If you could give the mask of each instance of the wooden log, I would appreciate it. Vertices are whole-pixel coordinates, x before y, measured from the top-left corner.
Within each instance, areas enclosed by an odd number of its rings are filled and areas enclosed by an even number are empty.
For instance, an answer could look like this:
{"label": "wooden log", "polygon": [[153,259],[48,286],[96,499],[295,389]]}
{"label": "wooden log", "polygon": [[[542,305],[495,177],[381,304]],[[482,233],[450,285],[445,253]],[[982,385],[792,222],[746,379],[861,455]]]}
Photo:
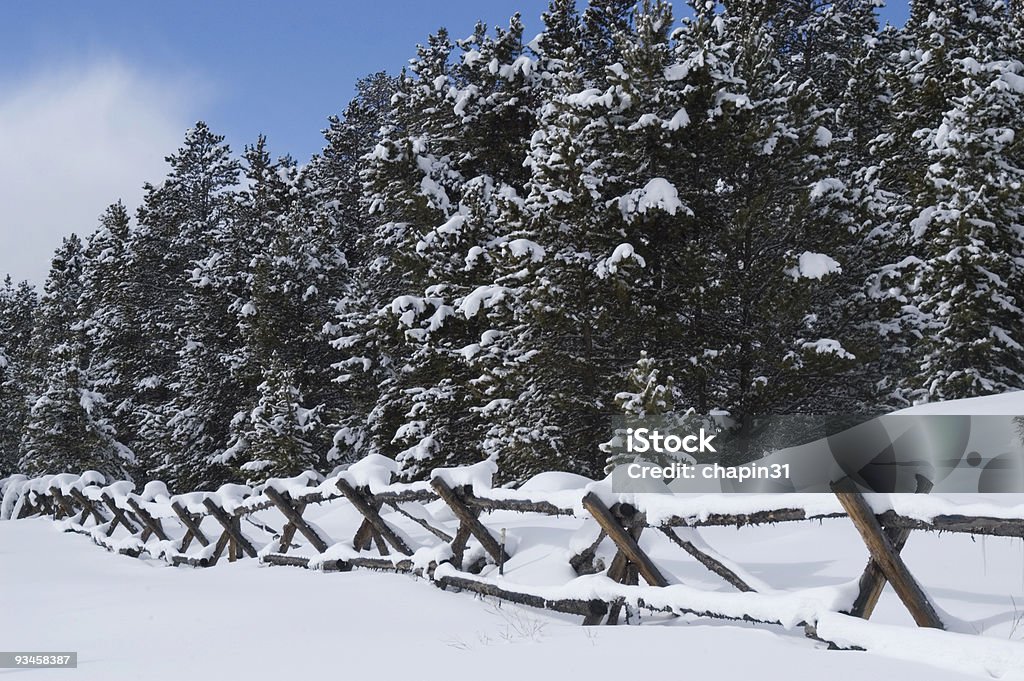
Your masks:
{"label": "wooden log", "polygon": [[[882,593],[887,582],[884,572],[874,558],[870,558],[859,582],[859,592],[848,614],[865,619],[869,619]],[[895,552],[900,553],[908,540],[912,530],[908,528],[893,528],[886,526],[883,522],[882,527]],[[917,475],[917,494],[928,494],[933,488],[933,483],[922,475]]]}
{"label": "wooden log", "polygon": [[433,491],[424,489],[422,490],[409,490],[387,491],[379,492],[370,496],[372,500],[382,504],[386,503],[390,505],[393,504],[409,502],[427,503],[438,500],[438,496]]}
{"label": "wooden log", "polygon": [[129,521],[124,512],[116,503],[112,497],[107,493],[103,492],[100,497],[114,516],[114,520],[108,528],[106,536],[110,537],[117,522],[119,523],[132,534],[139,534],[139,529]]}
{"label": "wooden log", "polygon": [[[570,565],[577,575],[595,574],[603,569],[603,561],[596,560],[596,552],[598,548],[607,536],[605,531],[601,529],[595,541],[586,548],[570,558]],[[597,562],[601,563],[600,567]]]}
{"label": "wooden log", "polygon": [[[331,569],[339,571],[349,571],[353,567],[359,567],[381,571],[412,574],[420,574],[421,570],[415,567],[411,559],[402,559],[395,561],[383,558],[365,557],[360,556],[337,561]],[[325,570],[327,566],[325,562]]]}
{"label": "wooden log", "polygon": [[667,518],[661,525],[672,527],[733,526],[738,527],[786,522],[795,522],[809,520],[820,520],[845,517],[845,513],[829,513],[808,515],[804,509],[786,508],[756,512],[747,514],[711,514],[706,517],[698,518],[693,518],[674,516]]}
{"label": "wooden log", "polygon": [[[172,510],[193,537],[204,547],[209,546],[210,542],[201,529],[199,524],[193,515],[186,510],[178,501],[174,501],[171,505]],[[180,550],[184,551],[192,539],[187,535]]]}
{"label": "wooden log", "polygon": [[254,558],[258,555],[256,550],[241,531],[236,519],[230,516],[210,498],[204,498],[203,503],[210,513],[223,527],[225,535],[234,540],[243,552]]}
{"label": "wooden log", "polygon": [[178,551],[182,553],[186,552],[195,536],[191,530],[187,530],[183,536],[178,548]]}
{"label": "wooden log", "polygon": [[[376,570],[401,573],[420,574],[421,570],[415,567],[412,561],[408,559],[402,559],[396,562],[381,558],[363,557],[353,557],[348,559],[328,560],[322,562],[321,570],[325,572],[346,572],[351,571],[353,567],[358,567]],[[309,557],[285,555],[278,553],[271,553],[261,557],[261,562],[272,565],[309,568]]]}
{"label": "wooden log", "polygon": [[724,564],[706,552],[700,549],[692,542],[679,537],[673,528],[661,526],[659,529],[674,543],[682,548],[705,567],[742,592],[751,592],[756,591],[736,573]]}
{"label": "wooden log", "polygon": [[339,478],[336,483],[339,490],[363,516],[373,529],[397,551],[404,555],[412,555],[412,551],[401,537],[395,533],[392,529],[381,517],[378,511],[364,497],[343,478]]}
{"label": "wooden log", "polygon": [[474,495],[464,500],[468,505],[483,511],[503,510],[524,513],[534,513],[552,516],[570,516],[574,514],[573,509],[561,507],[546,501],[536,501],[521,499],[492,499],[485,497],[479,497]]}
{"label": "wooden log", "polygon": [[132,507],[136,515],[148,529],[149,531],[163,541],[168,541],[169,539],[164,530],[159,520],[155,518],[146,510],[133,498],[129,497],[127,501],[128,505]]}
{"label": "wooden log", "polygon": [[452,556],[450,562],[458,568],[463,569],[464,556],[468,541],[472,535],[468,526],[464,524],[460,524],[455,536],[451,544]]}
{"label": "wooden log", "polygon": [[598,621],[608,612],[608,603],[598,599],[547,599],[533,594],[511,590],[489,583],[457,576],[445,576],[435,580],[434,584],[443,590],[458,589],[494,597],[511,602],[536,608],[583,616],[588,619],[596,616]]}
{"label": "wooden log", "polygon": [[31,502],[31,498],[29,494],[26,493],[21,495],[20,502],[18,506],[18,510],[13,519],[17,520],[30,517],[33,513],[34,508]]}
{"label": "wooden log", "polygon": [[879,521],[887,527],[900,529],[960,533],[975,535],[982,535],[1024,538],[1024,519],[1012,519],[989,517],[980,517],[951,514],[938,515],[927,521],[901,516],[892,511],[886,511],[878,516]]}
{"label": "wooden log", "polygon": [[417,517],[405,510],[397,503],[387,502],[395,511],[403,515],[418,524],[426,530],[446,543],[453,541],[453,537],[446,532],[429,524],[425,519]]}
{"label": "wooden log", "polygon": [[[608,572],[608,577],[614,581],[625,584],[635,585],[638,583],[636,566],[629,561],[624,551],[620,548],[615,554]],[[618,624],[619,615],[625,604],[624,598],[614,599],[610,606],[606,624],[614,626]],[[638,540],[643,531],[644,525],[641,518],[634,518],[635,513],[630,513],[628,532],[634,541]]]}
{"label": "wooden log", "polygon": [[[878,515],[879,522],[888,527],[927,531],[946,532],[1024,538],[1024,519],[1005,518],[951,514],[936,515],[928,521],[899,515],[890,509]],[[684,527],[729,526],[739,527],[788,522],[835,519],[847,517],[845,513],[828,513],[808,515],[804,510],[791,508],[765,511],[748,514],[712,514],[704,518],[687,518],[673,515],[662,524],[667,527]]]}
{"label": "wooden log", "polygon": [[182,555],[175,555],[171,557],[170,561],[173,566],[187,565],[191,567],[200,568],[210,567],[211,563],[209,558],[198,558]]}
{"label": "wooden log", "polygon": [[301,515],[281,493],[267,485],[264,492],[290,523],[294,527],[303,534],[313,547],[320,553],[324,553],[328,547],[328,543],[303,519]]}
{"label": "wooden log", "polygon": [[34,498],[35,504],[37,509],[40,514],[48,515],[52,515],[53,503],[51,498],[47,495],[43,493],[35,493]]}
{"label": "wooden log", "polygon": [[[240,558],[239,553],[239,546],[234,534],[232,533],[228,541],[228,558],[229,562],[235,562]],[[231,522],[233,529],[240,531],[240,524],[237,524],[237,518],[232,518]]]}
{"label": "wooden log", "polygon": [[622,526],[619,521],[605,505],[596,494],[590,492],[582,499],[583,506],[597,521],[608,535],[631,562],[635,564],[647,583],[653,586],[667,586],[668,582],[648,556],[642,551],[634,538]]}
{"label": "wooden log", "polygon": [[386,556],[390,555],[390,550],[382,535],[371,525],[370,530],[371,537],[378,551],[382,556]]}
{"label": "wooden log", "polygon": [[216,565],[228,544],[229,540],[229,535],[226,531],[222,533],[215,546],[212,555],[207,560],[207,566],[212,566]]}
{"label": "wooden log", "polygon": [[[496,564],[506,561],[508,557],[497,540],[478,519],[478,513],[470,509],[460,496],[442,479],[438,477],[431,480],[431,485],[443,501],[448,505],[459,520],[480,543],[483,548],[493,559]],[[470,495],[467,490],[463,495],[469,497]]]}
{"label": "wooden log", "polygon": [[100,514],[94,502],[90,499],[79,489],[72,487],[68,492],[79,504],[83,508],[83,512],[87,511],[94,519],[97,525],[101,525],[108,522],[107,518]]}
{"label": "wooden log", "polygon": [[[286,553],[291,547],[297,529],[295,525],[289,522],[284,527],[279,541],[279,545],[281,553]],[[306,504],[301,502],[295,502],[295,511],[300,515],[305,512]]]}
{"label": "wooden log", "polygon": [[59,487],[54,486],[50,488],[50,494],[56,502],[54,518],[59,520],[64,517],[72,518],[76,513],[67,496],[63,494]]}
{"label": "wooden log", "polygon": [[364,551],[370,548],[372,540],[372,527],[367,519],[364,517],[353,537],[352,543],[356,551]]}
{"label": "wooden log", "polygon": [[870,507],[851,479],[845,478],[831,486],[861,536],[871,556],[878,565],[918,625],[924,627],[944,629],[943,624],[927,597],[906,566],[883,530]]}
{"label": "wooden log", "polygon": [[287,566],[308,568],[309,558],[304,556],[297,556],[287,555],[280,553],[266,554],[260,557],[260,562],[266,564],[280,566]]}

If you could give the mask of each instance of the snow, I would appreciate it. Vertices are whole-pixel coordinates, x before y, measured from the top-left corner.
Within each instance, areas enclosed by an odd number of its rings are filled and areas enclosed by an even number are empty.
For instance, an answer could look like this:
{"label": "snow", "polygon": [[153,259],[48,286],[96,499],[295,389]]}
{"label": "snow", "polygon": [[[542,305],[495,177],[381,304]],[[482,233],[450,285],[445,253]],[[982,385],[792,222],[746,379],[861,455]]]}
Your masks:
{"label": "snow", "polygon": [[842,271],[840,264],[828,255],[806,251],[798,257],[797,267],[786,269],[786,274],[795,279],[807,278],[819,280],[832,273],[838,273]]}
{"label": "snow", "polygon": [[812,201],[820,199],[826,196],[842,193],[846,189],[845,184],[840,180],[836,178],[825,178],[815,183],[812,187],[810,193],[810,198]]}
{"label": "snow", "polygon": [[999,77],[1012,90],[1017,93],[1024,94],[1024,76],[1008,71],[1004,71]]}
{"label": "snow", "polygon": [[506,287],[498,285],[481,285],[463,299],[458,308],[464,315],[468,319],[474,317],[483,308],[490,308],[499,303],[504,299],[508,292]]}
{"label": "snow", "polygon": [[589,478],[575,473],[561,472],[545,472],[534,476],[520,486],[519,491],[525,494],[531,494],[537,492],[553,492],[583,489],[594,481]]}
{"label": "snow", "polygon": [[20,498],[21,492],[28,479],[25,475],[17,474],[4,480],[4,484],[0,490],[2,497],[0,497],[0,520],[6,520],[12,517],[15,506]]}
{"label": "snow", "polygon": [[667,129],[674,131],[688,126],[691,121],[685,108],[680,108],[673,116],[671,119],[664,124]]}
{"label": "snow", "polygon": [[378,455],[370,455],[353,464],[345,471],[340,476],[355,487],[368,487],[372,493],[387,487],[398,472],[399,466],[394,460]]}
{"label": "snow", "polygon": [[619,208],[624,218],[628,221],[632,221],[637,214],[644,215],[653,210],[658,210],[673,215],[680,211],[689,214],[690,212],[679,199],[677,188],[664,178],[657,177],[652,179],[642,188],[632,190],[619,199]]}
{"label": "snow", "polygon": [[821,355],[833,355],[842,359],[847,359],[852,360],[857,358],[853,354],[849,352],[842,346],[840,342],[834,339],[823,338],[813,342],[808,342],[803,344],[803,349],[812,351],[816,354]]}
{"label": "snow", "polygon": [[451,487],[471,486],[475,495],[484,495],[491,489],[493,476],[498,470],[497,464],[490,458],[472,465],[456,468],[447,468],[435,469],[431,475],[431,479],[441,479]]}
{"label": "snow", "polygon": [[543,247],[536,243],[528,239],[519,238],[508,242],[505,246],[514,257],[520,257],[529,256],[531,262],[540,262],[545,257],[545,251]]}
{"label": "snow", "polygon": [[1024,391],[1018,391],[1000,394],[960,400],[919,405],[895,412],[897,414],[926,415],[978,415],[1011,416],[1024,415]]}
{"label": "snow", "polygon": [[624,243],[617,246],[609,257],[604,259],[600,260],[596,266],[595,271],[600,278],[605,278],[617,272],[621,263],[628,261],[632,261],[642,268],[646,266],[646,262],[640,255],[636,253],[633,246],[628,243]]}
{"label": "snow", "polygon": [[[917,629],[896,595],[886,588],[870,623],[835,613],[853,601],[867,553],[854,528],[841,514],[842,507],[832,494],[615,494],[610,477],[599,481],[564,472],[542,472],[517,489],[492,489],[497,464],[491,458],[472,465],[432,472],[453,487],[469,485],[479,498],[544,500],[567,512],[559,517],[504,511],[486,512],[481,519],[495,535],[504,531],[510,555],[503,577],[492,564],[474,577],[444,563],[451,549],[415,522],[418,518],[454,536],[458,521],[443,502],[401,504],[403,515],[385,506],[380,513],[412,549],[411,563],[422,571],[438,564],[435,576],[467,577],[549,598],[623,598],[633,626],[584,630],[575,618],[432,588],[427,579],[357,570],[341,573],[263,567],[249,559],[201,570],[165,567],[185,530],[167,522],[170,541],[142,540],[120,528],[110,537],[89,518],[85,527],[40,518],[0,523],[0,586],[0,612],[18,612],[18,618],[0,618],[0,639],[12,649],[78,650],[82,662],[74,678],[99,679],[176,678],[255,675],[263,679],[279,668],[296,677],[337,671],[333,656],[267,654],[272,651],[322,651],[351,646],[362,654],[345,656],[345,673],[395,680],[440,665],[490,664],[488,678],[520,680],[525,668],[545,679],[571,655],[575,671],[598,678],[640,663],[653,679],[671,675],[679,668],[676,656],[621,655],[622,650],[688,649],[687,670],[718,678],[729,670],[757,679],[900,678],[908,681],[975,678],[1024,679],[1024,543],[1021,539],[915,532],[902,554],[924,589],[932,596],[950,633]],[[633,504],[655,525],[675,516],[696,522],[715,514],[743,514],[797,507],[818,521],[744,527],[674,528],[675,535],[720,560],[757,591],[743,595],[702,567],[660,532],[646,531],[638,541],[670,582],[665,588],[619,585],[602,574],[577,576],[567,563],[571,554],[595,543],[599,528],[580,502],[588,491],[607,501]],[[273,480],[254,490],[239,484],[173,498],[192,510],[203,510],[202,499],[213,496],[228,509],[261,509],[243,518],[242,528],[261,556],[281,550],[273,535],[285,520],[257,493],[268,486],[294,496],[315,491],[337,498],[337,476],[373,491],[426,491],[430,483],[392,484],[399,464],[383,456],[369,456],[324,478],[314,473]],[[1024,494],[870,494],[865,497],[876,514],[888,510],[927,522],[939,514],[1024,518]],[[349,540],[362,520],[346,500],[310,505],[304,516],[331,547],[317,556],[300,536],[290,554],[308,556],[312,567],[358,555]],[[2,518],[10,516],[20,489],[81,488],[92,497],[104,490],[120,501],[132,491],[128,481],[102,487],[102,475],[86,474],[0,480]],[[905,409],[901,414],[1024,414],[1024,392]],[[170,517],[166,486],[152,481],[137,498],[157,517]],[[867,649],[867,653],[830,653],[803,635],[806,621],[826,639]],[[777,623],[757,626],[712,620],[693,614],[709,611]],[[762,667],[744,667],[737,649],[756,647]],[[615,552],[607,537],[596,548],[596,558],[607,567]],[[152,663],[171,648],[191,651],[168,666]],[[480,542],[469,540],[467,562],[484,556]],[[94,542],[116,551],[143,551],[140,560],[102,551]],[[214,519],[204,518],[204,528],[212,539],[221,531]],[[214,545],[190,549],[192,558],[212,555]],[[64,672],[39,671],[37,677],[59,679]],[[835,353],[827,338],[818,345]]]}
{"label": "snow", "polygon": [[[417,579],[368,571],[326,574],[298,569],[261,567],[251,560],[204,570],[155,568],[152,562],[113,555],[98,549],[87,537],[58,533],[45,518],[0,524],[5,579],[20,588],[0,590],[0,608],[20,616],[0,619],[0,637],[11,650],[78,650],[78,670],[36,670],[31,677],[39,680],[120,681],[202,678],[314,678],[331,673],[393,681],[436,677],[431,670],[476,670],[495,681],[547,678],[570,663],[574,674],[593,679],[632,678],[640,667],[650,679],[676,676],[681,664],[695,677],[726,679],[794,680],[899,678],[908,681],[960,681],[971,678],[1021,679],[1020,642],[918,630],[892,621],[900,608],[894,595],[886,593],[874,617],[889,621],[887,625],[867,624],[838,614],[818,620],[820,633],[868,645],[870,653],[835,653],[803,637],[802,631],[752,627],[748,624],[645,617],[639,626],[582,628],[578,619],[438,590]],[[722,529],[746,555],[763,552],[759,573],[777,579],[785,574],[778,546],[793,550],[792,534],[775,527],[743,542],[751,530]],[[798,556],[820,560],[812,568],[815,582],[836,575],[835,561],[854,571],[863,561],[851,530],[823,546],[804,543]],[[968,587],[979,597],[1009,608],[1006,570],[991,570],[987,578]],[[915,542],[916,534],[906,549],[910,560],[925,566],[936,542]],[[971,559],[961,561],[969,574],[981,575],[979,546],[963,538]],[[1009,551],[990,547],[990,563],[1019,560],[1019,543]],[[511,589],[526,566],[511,565],[505,579],[491,577]],[[687,575],[709,574],[690,560]],[[804,598],[808,604],[825,597],[829,588]],[[942,575],[947,566],[933,565],[929,575]],[[590,579],[592,590],[607,588],[600,579]],[[735,595],[725,592],[711,596],[718,602]]]}
{"label": "snow", "polygon": [[258,493],[264,488],[269,487],[280,493],[290,495],[294,497],[307,493],[324,481],[323,476],[313,471],[307,471],[299,475],[289,478],[270,478],[262,485],[254,489]]}
{"label": "snow", "polygon": [[218,498],[219,504],[229,515],[242,506],[246,498],[254,493],[252,488],[246,485],[234,484],[229,483],[221,486],[215,493]]}

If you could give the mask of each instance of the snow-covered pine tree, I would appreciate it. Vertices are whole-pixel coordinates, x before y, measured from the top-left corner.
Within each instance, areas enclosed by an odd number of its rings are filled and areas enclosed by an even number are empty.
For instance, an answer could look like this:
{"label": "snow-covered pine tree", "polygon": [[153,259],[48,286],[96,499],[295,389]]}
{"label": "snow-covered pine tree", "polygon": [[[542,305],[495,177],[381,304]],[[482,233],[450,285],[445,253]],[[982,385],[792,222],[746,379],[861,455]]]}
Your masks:
{"label": "snow-covered pine tree", "polygon": [[18,471],[20,442],[29,407],[28,396],[31,379],[30,364],[31,359],[30,344],[38,298],[34,288],[25,281],[15,285],[8,274],[0,288],[0,414],[5,415],[0,422],[0,479]]}
{"label": "snow-covered pine tree", "polygon": [[326,144],[321,153],[310,162],[316,169],[308,174],[314,182],[313,192],[317,195],[319,208],[331,223],[336,245],[345,255],[351,267],[363,267],[365,259],[360,252],[360,236],[365,220],[362,202],[362,183],[361,174],[365,164],[362,158],[375,147],[381,128],[391,123],[392,100],[397,88],[397,79],[384,72],[377,72],[356,80],[356,95],[349,103],[341,116],[330,116],[324,135]]}
{"label": "snow-covered pine tree", "polygon": [[502,304],[507,290],[494,281],[491,253],[502,248],[504,228],[497,219],[501,203],[516,204],[525,177],[522,162],[532,129],[532,61],[524,52],[521,21],[514,16],[509,27],[489,36],[482,25],[460,45],[462,60],[449,64],[450,45],[444,32],[432,37],[399,85],[393,115],[395,123],[368,157],[370,207],[388,220],[377,231],[376,279],[387,272],[388,287],[374,292],[379,301],[372,313],[386,376],[372,422],[377,446],[395,453],[410,478],[443,463],[465,463],[480,459],[487,421],[476,408],[482,400],[477,372],[465,359],[464,349],[476,345],[491,327],[484,312]]}
{"label": "snow-covered pine tree", "polygon": [[921,245],[922,261],[915,284],[916,299],[925,321],[924,336],[917,347],[919,398],[927,401],[957,399],[1024,388],[1024,211],[1019,200],[1024,184],[1024,149],[1019,138],[1024,130],[1024,42],[1003,1],[980,2],[968,21],[982,25],[976,30],[965,30],[972,43],[968,53],[958,59],[967,93],[953,99],[940,124],[928,135],[929,162],[918,199],[919,216],[910,222],[912,240]]}
{"label": "snow-covered pine tree", "polygon": [[[130,220],[127,210],[120,201],[108,207],[100,218],[100,224],[87,240],[82,270],[81,295],[79,299],[77,315],[81,322],[88,348],[88,376],[94,392],[101,396],[107,408],[108,429],[119,442],[127,444],[134,440],[134,434],[131,430],[134,391],[127,378],[123,367],[124,359],[140,346],[140,339],[133,320],[128,317],[123,285],[127,278],[127,248]],[[134,470],[133,474],[145,476],[145,470]]]}
{"label": "snow-covered pine tree", "polygon": [[843,267],[823,293],[831,299],[816,301],[818,324],[830,331],[857,360],[849,371],[823,372],[816,378],[821,412],[869,413],[885,405],[886,389],[879,389],[893,374],[893,367],[903,360],[900,352],[889,343],[881,320],[893,315],[892,300],[873,286],[872,277],[891,255],[876,228],[875,207],[886,200],[876,196],[873,169],[876,160],[870,152],[870,143],[885,130],[890,98],[885,72],[897,36],[894,28],[878,33],[877,0],[844,0],[817,5],[803,20],[796,35],[800,48],[791,56],[800,56],[791,66],[796,73],[811,80],[831,143],[816,150],[823,173],[810,189],[812,219],[829,228],[833,237],[829,252]]}
{"label": "snow-covered pine tree", "polygon": [[630,31],[630,16],[637,2],[636,0],[590,0],[582,13],[581,32],[583,54],[589,55],[585,65],[588,81],[592,84],[604,84],[607,66],[622,60],[619,51],[621,42],[620,37]]}
{"label": "snow-covered pine tree", "polygon": [[[674,408],[674,380],[670,375],[662,379],[657,360],[649,356],[646,351],[642,351],[638,360],[626,376],[625,389],[615,395],[614,402],[618,412],[625,417],[627,423],[653,417],[662,417],[672,413]],[[634,462],[636,454],[616,450],[606,443],[605,449],[609,454],[605,468],[605,473],[610,473],[617,466]],[[670,463],[668,460],[660,463]]]}
{"label": "snow-covered pine tree", "polygon": [[235,188],[239,167],[221,136],[215,134],[202,121],[186,133],[184,145],[167,159],[170,169],[163,183],[147,186],[137,225],[129,240],[129,279],[127,283],[131,315],[135,318],[144,344],[132,354],[130,374],[135,387],[138,442],[134,449],[150,463],[150,474],[164,479],[176,489],[196,489],[199,484],[214,484],[216,476],[211,468],[211,459],[225,447],[227,427],[238,403],[230,379],[229,353],[236,347],[234,317],[228,313],[223,279],[212,276],[217,254],[230,251]]}
{"label": "snow-covered pine tree", "polygon": [[[323,322],[333,310],[333,301],[341,294],[348,280],[345,257],[334,242],[334,230],[313,188],[318,183],[308,174],[323,168],[318,161],[299,171],[288,158],[272,163],[262,140],[246,151],[246,189],[239,196],[238,219],[248,237],[244,261],[239,263],[238,292],[229,310],[237,316],[240,346],[235,354],[234,375],[243,397],[231,427],[231,444],[217,460],[239,468],[248,475],[265,468],[276,475],[295,474],[310,467],[322,469],[327,466],[333,433],[321,424],[320,412],[351,418],[345,393],[332,382],[332,357]],[[317,415],[283,428],[270,439],[283,450],[273,455],[267,440],[271,420],[268,410],[284,409],[284,405],[293,405],[273,418],[282,423],[296,414]],[[293,435],[297,442],[285,447],[284,441]]]}
{"label": "snow-covered pine tree", "polygon": [[285,366],[274,353],[264,367],[264,380],[257,388],[257,398],[251,412],[245,415],[245,461],[239,467],[250,483],[258,483],[270,477],[289,477],[309,469],[323,469],[324,451],[317,443],[322,425],[320,421],[321,404],[309,410],[299,387],[301,380],[298,372]]}
{"label": "snow-covered pine tree", "polygon": [[418,458],[430,458],[436,447],[435,436],[428,432],[420,407],[413,416],[411,399],[442,379],[445,371],[416,351],[429,352],[419,340],[406,334],[418,314],[446,313],[422,295],[431,266],[415,248],[421,237],[435,226],[445,224],[452,212],[452,201],[462,180],[453,168],[454,115],[449,97],[452,43],[443,29],[418,48],[418,56],[399,78],[388,125],[383,126],[376,147],[366,156],[364,198],[367,214],[378,223],[362,241],[368,264],[362,279],[369,284],[364,319],[348,321],[349,335],[360,337],[371,351],[379,384],[379,396],[368,423],[373,449],[395,456],[404,453],[411,464]]}
{"label": "snow-covered pine tree", "polygon": [[345,256],[346,276],[331,278],[332,309],[324,328],[333,348],[334,387],[331,410],[326,416],[335,432],[330,457],[332,461],[350,461],[375,451],[374,439],[369,436],[370,416],[378,402],[380,385],[390,376],[386,346],[379,339],[390,339],[390,330],[381,329],[376,318],[378,300],[375,293],[386,281],[387,272],[379,258],[391,254],[381,251],[367,226],[362,194],[362,175],[368,162],[367,155],[374,149],[381,129],[394,123],[391,101],[396,92],[397,79],[384,73],[376,73],[357,81],[356,94],[341,118],[332,117],[325,133],[326,145],[322,154],[311,161],[309,173],[317,213],[328,231],[328,241]]}
{"label": "snow-covered pine tree", "polygon": [[126,477],[126,467],[134,463],[132,452],[118,442],[104,415],[106,405],[103,396],[95,391],[87,372],[89,358],[83,322],[78,318],[78,304],[82,289],[83,250],[81,241],[75,234],[66,238],[55,254],[39,305],[31,342],[32,358],[37,368],[39,383],[32,389],[31,406],[22,437],[19,468],[28,475],[97,470],[114,479]]}
{"label": "snow-covered pine tree", "polygon": [[518,277],[512,341],[507,345],[501,378],[513,395],[496,432],[492,432],[492,447],[500,454],[503,474],[520,480],[544,469],[566,469],[598,474],[605,458],[596,445],[607,438],[608,423],[603,413],[613,393],[608,379],[617,368],[614,328],[626,328],[623,312],[629,309],[627,288],[619,288],[643,262],[612,224],[622,221],[609,186],[610,117],[621,103],[607,82],[604,89],[588,88],[585,61],[581,46],[580,18],[571,2],[554,2],[545,17],[546,29],[537,41],[539,77],[545,85],[536,134],[532,136],[527,163],[532,175],[526,189],[525,214],[510,223],[522,222],[517,249],[522,258],[507,260],[507,278]]}
{"label": "snow-covered pine tree", "polygon": [[[939,134],[949,115],[977,88],[977,66],[997,58],[993,51],[1002,42],[1011,24],[1004,4],[993,0],[954,2],[947,0],[922,0],[912,3],[910,20],[893,40],[893,57],[884,71],[891,94],[891,115],[869,149],[875,160],[865,171],[871,199],[865,202],[873,214],[873,239],[890,256],[877,267],[869,288],[886,340],[902,352],[889,353],[904,360],[887,371],[894,378],[883,385],[892,403],[901,404],[928,397],[921,389],[932,382],[920,373],[939,347],[921,342],[935,331],[931,317],[944,296],[952,292],[933,289],[944,277],[926,277],[934,258],[960,252],[951,231],[932,246],[929,242],[942,228],[931,231],[928,238],[922,238],[942,202],[953,198],[934,183],[944,183],[933,163],[951,149],[939,149],[936,142],[946,143],[947,135]],[[979,389],[982,384],[967,380],[973,387],[968,392]]]}
{"label": "snow-covered pine tree", "polygon": [[691,343],[688,362],[672,367],[673,374],[700,414],[722,408],[735,418],[741,438],[753,432],[755,419],[773,413],[790,413],[821,409],[821,395],[807,389],[820,374],[840,370],[852,357],[828,325],[834,316],[820,314],[841,266],[831,257],[838,232],[810,203],[812,187],[828,173],[822,155],[833,138],[809,83],[796,83],[781,65],[770,33],[771,17],[763,2],[726,2],[723,11],[706,5],[694,6],[695,17],[678,32],[676,62],[665,71],[685,95],[690,122],[680,148],[687,150],[699,172],[680,188],[680,200],[694,212],[691,235],[694,251],[701,254],[705,279],[681,312]]}

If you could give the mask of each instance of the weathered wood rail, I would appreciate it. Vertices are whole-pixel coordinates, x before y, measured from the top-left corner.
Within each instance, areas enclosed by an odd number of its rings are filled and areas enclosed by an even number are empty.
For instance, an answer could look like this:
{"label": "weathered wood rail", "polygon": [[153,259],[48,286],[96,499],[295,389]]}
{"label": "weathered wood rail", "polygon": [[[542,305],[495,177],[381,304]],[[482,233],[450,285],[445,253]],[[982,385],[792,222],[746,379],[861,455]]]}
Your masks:
{"label": "weathered wood rail", "polygon": [[[329,479],[311,471],[291,479],[273,479],[254,488],[229,484],[216,491],[171,496],[162,483],[150,483],[137,495],[131,482],[109,482],[94,472],[27,479],[20,475],[0,482],[0,520],[49,515],[65,530],[84,534],[108,550],[130,556],[160,559],[173,566],[212,567],[226,555],[228,562],[252,557],[268,565],[293,566],[340,572],[363,568],[422,575],[441,589],[467,591],[530,606],[583,617],[583,624],[616,623],[632,610],[786,625],[786,617],[765,616],[763,583],[708,545],[697,532],[701,527],[758,525],[849,518],[863,540],[869,560],[859,581],[857,598],[841,611],[868,620],[886,583],[890,583],[920,627],[945,628],[936,609],[899,555],[913,530],[1024,537],[1024,517],[968,516],[940,503],[935,514],[902,515],[886,504],[887,495],[864,496],[849,479],[836,482],[829,502],[800,503],[802,495],[769,495],[741,498],[736,504],[720,496],[706,505],[698,498],[677,499],[660,495],[616,495],[606,482],[550,493],[491,488],[495,466],[490,460],[467,468],[435,470],[427,482],[396,483],[396,463],[382,457],[368,457]],[[496,532],[501,513],[534,514],[575,520],[587,537],[568,558],[579,582],[536,589],[505,578],[502,568],[513,558],[517,541],[507,546],[505,527]],[[733,587],[749,608],[730,600],[715,608],[659,565],[643,550],[640,539],[651,529]],[[349,538],[332,537],[309,518],[311,509],[339,506],[352,529]],[[817,639],[814,621],[800,621],[807,635]],[[930,482],[921,479],[918,493],[930,492]]]}

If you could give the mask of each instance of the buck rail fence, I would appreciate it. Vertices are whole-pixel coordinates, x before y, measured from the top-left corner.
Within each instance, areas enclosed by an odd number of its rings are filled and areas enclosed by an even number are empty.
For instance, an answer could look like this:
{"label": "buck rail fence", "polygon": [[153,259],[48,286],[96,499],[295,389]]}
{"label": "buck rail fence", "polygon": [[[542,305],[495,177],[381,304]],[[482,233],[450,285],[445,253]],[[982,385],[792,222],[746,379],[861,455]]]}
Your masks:
{"label": "buck rail fence", "polygon": [[[225,485],[217,491],[170,495],[164,483],[150,482],[137,494],[131,481],[112,482],[95,472],[29,478],[16,476],[0,481],[0,521],[50,515],[63,530],[87,535],[98,545],[123,555],[161,559],[174,566],[211,567],[225,557],[230,561],[252,558],[264,564],[340,572],[361,568],[416,574],[443,590],[466,591],[523,605],[579,616],[585,625],[618,624],[624,613],[645,611],[672,616],[724,619],[802,629],[808,637],[828,643],[830,648],[857,649],[858,626],[849,623],[869,619],[887,582],[921,628],[944,629],[948,625],[899,555],[913,530],[1024,538],[1024,508],[984,507],[985,515],[967,515],[947,499],[924,496],[932,486],[920,477],[917,495],[863,495],[849,479],[833,485],[834,494],[722,495],[615,494],[606,480],[568,489],[495,488],[490,484],[497,467],[489,460],[469,467],[435,470],[424,482],[396,483],[396,462],[372,455],[327,478],[311,471],[289,479],[271,479],[259,486]],[[861,575],[839,598],[816,595],[815,590],[777,592],[703,540],[698,528],[820,521],[848,517],[865,543],[868,559]],[[504,567],[523,539],[490,521],[500,512],[549,515],[556,523],[572,520],[576,527],[564,554],[574,577],[561,584],[534,586],[517,583],[504,576]],[[660,534],[734,589],[734,593],[690,587],[657,565],[639,543],[645,531]],[[306,516],[311,506],[336,505],[350,520],[350,538],[331,537]]]}

